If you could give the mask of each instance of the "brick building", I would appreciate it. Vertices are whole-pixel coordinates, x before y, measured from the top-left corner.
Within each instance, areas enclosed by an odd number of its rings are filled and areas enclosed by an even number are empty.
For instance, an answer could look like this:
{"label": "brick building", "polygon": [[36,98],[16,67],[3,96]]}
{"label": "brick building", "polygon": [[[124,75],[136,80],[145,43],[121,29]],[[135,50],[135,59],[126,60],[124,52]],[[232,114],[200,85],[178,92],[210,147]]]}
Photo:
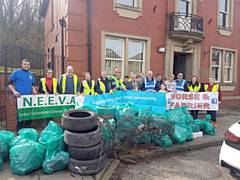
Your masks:
{"label": "brick building", "polygon": [[[59,76],[62,71],[62,63],[74,66],[75,72],[79,75],[86,71],[90,71],[94,78],[100,75],[101,70],[106,69],[109,73],[113,67],[117,66],[121,68],[123,75],[133,72],[137,73],[146,72],[149,68],[155,73],[159,73],[168,77],[171,73],[183,72],[188,80],[194,75],[199,76],[201,82],[206,82],[210,76],[213,76],[221,83],[223,92],[223,104],[230,105],[240,104],[240,63],[238,56],[240,48],[240,22],[238,18],[240,15],[240,0],[100,0],[44,0],[42,6],[41,11],[45,24],[45,41],[46,53],[50,57],[46,60],[46,64],[54,69],[56,75]],[[59,20],[63,18],[66,24],[62,31]],[[61,58],[63,49],[64,53],[64,62]]]}

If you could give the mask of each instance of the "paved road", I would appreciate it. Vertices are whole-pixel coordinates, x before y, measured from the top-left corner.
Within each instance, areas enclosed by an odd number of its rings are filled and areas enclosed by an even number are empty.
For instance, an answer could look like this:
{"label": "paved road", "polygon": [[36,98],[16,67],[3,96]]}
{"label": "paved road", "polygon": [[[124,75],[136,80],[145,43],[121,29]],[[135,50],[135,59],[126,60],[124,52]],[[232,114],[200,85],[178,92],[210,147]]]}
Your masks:
{"label": "paved road", "polygon": [[216,179],[221,180],[228,180],[235,179],[229,174],[229,170],[218,165],[218,158],[220,147],[210,147],[208,148],[194,151],[190,151],[176,154],[169,155],[145,162],[139,163],[136,165],[121,165],[116,173],[113,178],[113,180],[165,180],[212,180]]}

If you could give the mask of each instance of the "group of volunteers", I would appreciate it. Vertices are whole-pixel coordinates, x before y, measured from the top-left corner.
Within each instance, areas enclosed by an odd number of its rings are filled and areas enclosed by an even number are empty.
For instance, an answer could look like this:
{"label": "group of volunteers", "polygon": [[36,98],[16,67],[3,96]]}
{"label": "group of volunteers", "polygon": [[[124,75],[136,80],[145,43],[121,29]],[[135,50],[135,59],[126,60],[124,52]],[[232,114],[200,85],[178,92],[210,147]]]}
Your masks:
{"label": "group of volunteers", "polygon": [[[118,67],[113,68],[112,75],[108,76],[106,72],[102,71],[100,77],[96,81],[91,78],[91,74],[88,72],[84,73],[84,80],[80,81],[78,76],[74,74],[74,70],[72,66],[68,66],[65,74],[61,75],[59,80],[53,77],[53,72],[51,69],[47,69],[45,77],[41,78],[39,85],[36,85],[34,76],[30,70],[30,62],[27,58],[22,60],[21,68],[13,72],[10,77],[9,82],[9,87],[12,92],[16,97],[20,97],[22,95],[27,95],[38,94],[38,92],[42,94],[65,94],[88,95],[97,95],[107,93],[111,93],[115,91],[124,90],[146,91],[153,92],[177,92],[181,91],[186,92],[219,92],[219,101],[221,101],[221,96],[220,85],[215,82],[214,78],[209,78],[209,82],[204,84],[199,82],[197,76],[193,76],[190,82],[184,79],[184,73],[178,73],[176,79],[174,75],[170,75],[169,78],[164,78],[162,75],[158,74],[154,78],[153,72],[148,70],[146,76],[142,75],[137,75],[131,72],[129,76],[124,76],[124,79],[121,79],[121,71]],[[215,127],[216,125],[216,111],[207,111],[207,113],[211,115],[211,119]],[[195,110],[190,112],[195,120],[198,116],[198,111]]]}

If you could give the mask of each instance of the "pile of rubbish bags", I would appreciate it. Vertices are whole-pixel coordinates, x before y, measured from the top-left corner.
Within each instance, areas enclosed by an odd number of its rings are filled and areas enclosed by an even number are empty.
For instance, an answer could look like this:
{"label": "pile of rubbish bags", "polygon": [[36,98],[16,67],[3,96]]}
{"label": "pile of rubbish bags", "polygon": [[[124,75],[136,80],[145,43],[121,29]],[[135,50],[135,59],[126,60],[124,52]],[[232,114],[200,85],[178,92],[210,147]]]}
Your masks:
{"label": "pile of rubbish bags", "polygon": [[126,144],[131,147],[137,144],[145,144],[152,143],[161,147],[165,148],[170,147],[174,144],[183,144],[188,141],[193,141],[193,133],[201,131],[205,134],[214,136],[216,131],[214,127],[209,121],[210,117],[207,115],[205,120],[197,119],[199,120],[193,120],[193,119],[186,107],[170,110],[160,114],[156,114],[153,110],[149,109],[145,109],[137,107],[132,104],[126,104],[128,105],[117,106],[114,114],[114,118],[106,121],[101,127],[101,129],[107,148],[113,148],[117,149],[122,147],[123,144]]}
{"label": "pile of rubbish bags", "polygon": [[4,160],[6,160],[9,154],[11,172],[18,175],[26,175],[26,174],[42,167],[44,172],[48,174],[61,170],[66,168],[69,160],[69,154],[63,150],[65,149],[63,130],[56,122],[50,121],[48,125],[42,132],[39,137],[37,130],[30,128],[25,128],[18,131],[18,134],[15,138],[13,132],[4,131],[0,131],[0,170]]}

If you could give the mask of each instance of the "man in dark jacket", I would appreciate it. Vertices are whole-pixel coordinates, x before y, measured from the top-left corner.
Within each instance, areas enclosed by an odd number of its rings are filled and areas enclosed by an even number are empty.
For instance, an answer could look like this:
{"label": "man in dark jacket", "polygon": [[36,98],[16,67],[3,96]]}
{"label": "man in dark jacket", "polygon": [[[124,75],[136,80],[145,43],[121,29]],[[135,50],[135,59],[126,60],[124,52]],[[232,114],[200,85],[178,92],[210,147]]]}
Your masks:
{"label": "man in dark jacket", "polygon": [[112,93],[112,89],[111,84],[108,78],[107,77],[107,73],[104,71],[101,72],[101,77],[97,79],[99,80],[96,81],[96,87],[95,91],[97,94]]}

